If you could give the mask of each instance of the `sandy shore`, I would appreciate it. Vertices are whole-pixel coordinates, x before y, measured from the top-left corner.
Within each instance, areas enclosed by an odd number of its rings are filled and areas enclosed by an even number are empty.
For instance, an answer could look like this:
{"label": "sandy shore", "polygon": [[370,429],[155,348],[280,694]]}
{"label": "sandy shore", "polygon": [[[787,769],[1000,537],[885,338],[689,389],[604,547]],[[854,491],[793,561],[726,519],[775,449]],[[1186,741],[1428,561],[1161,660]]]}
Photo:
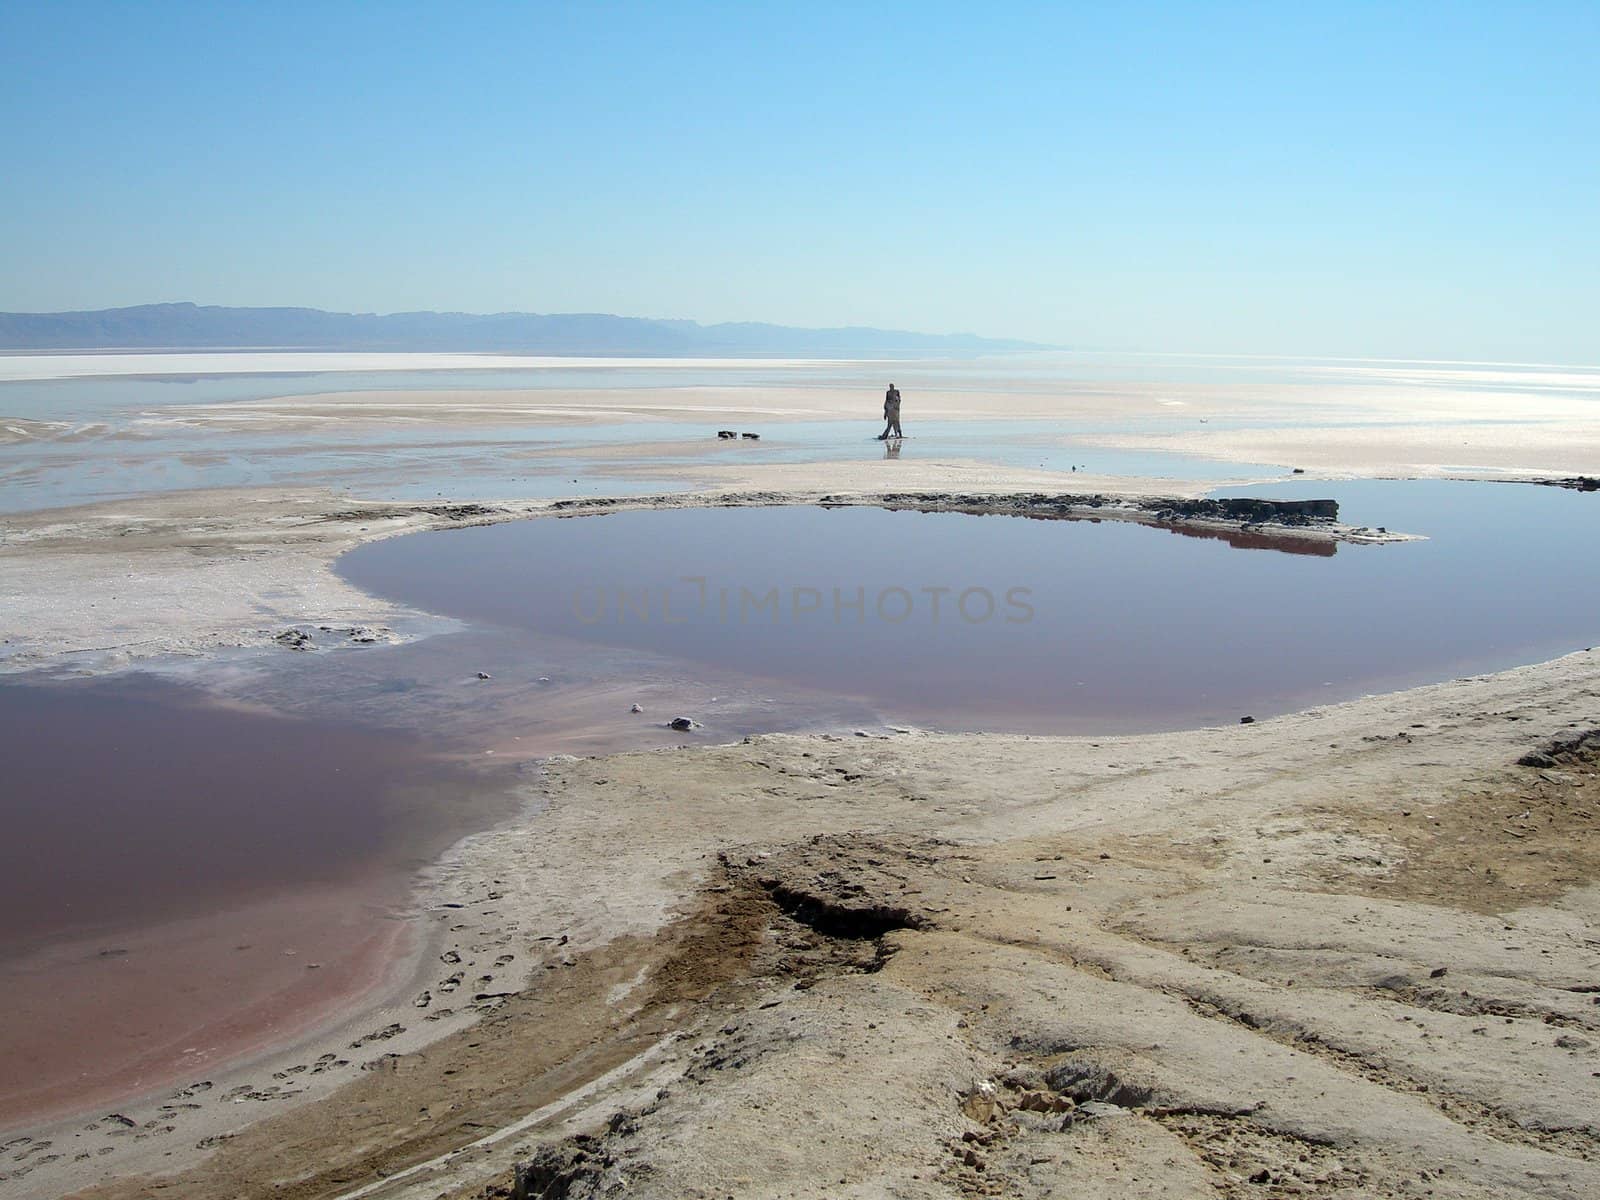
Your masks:
{"label": "sandy shore", "polygon": [[[516,1163],[546,1195],[1282,1195],[1589,1196],[1599,1190],[1600,902],[1592,827],[1600,796],[1592,745],[1517,766],[1529,750],[1600,726],[1600,659],[1585,651],[1554,662],[1232,727],[1133,737],[1060,738],[866,730],[530,763],[517,819],[461,841],[423,876],[406,913],[418,932],[362,1002],[267,1050],[110,1109],[0,1135],[0,1196],[482,1197],[511,1194]],[[442,622],[356,592],[329,569],[338,554],[366,540],[417,530],[599,508],[594,501],[360,502],[318,487],[180,493],[5,517],[0,523],[0,669],[105,670],[265,646],[286,628],[325,625],[393,641],[437,631]],[[667,466],[712,487],[618,505],[846,501],[985,511],[1054,503],[1056,515],[1191,523],[1198,531],[1359,541],[1388,536],[1346,527],[1240,529],[1240,523],[1167,515],[1147,498],[1194,499],[1216,482],[1071,476],[959,460]],[[304,397],[216,420],[393,419],[395,393],[386,402]],[[1556,425],[1473,456],[1474,472],[1531,461],[1562,474],[1593,465],[1556,456]],[[1375,438],[1370,454],[1344,442],[1312,469],[1363,474],[1427,455]],[[759,407],[768,419],[809,417],[835,403],[798,388]],[[699,399],[665,395],[631,407],[594,396],[594,414],[696,412]],[[1312,444],[1297,431],[1271,431],[1284,455]],[[1247,390],[1217,404],[1274,403]]]}
{"label": "sandy shore", "polygon": [[[7,1145],[8,1194],[46,1194],[115,1175],[86,1196],[147,1195],[137,1171],[172,1172],[163,1196],[477,1196],[529,1159],[577,1177],[573,1195],[608,1194],[622,1178],[639,1194],[1049,1194],[1126,1195],[1124,1179],[1185,1195],[1244,1187],[1251,1175],[1336,1193],[1584,1197],[1596,1188],[1597,892],[1589,827],[1599,795],[1592,749],[1542,769],[1514,765],[1526,750],[1595,723],[1600,664],[1586,652],[1557,662],[1238,727],[1135,738],[1016,738],[996,736],[763,737],[741,745],[555,762],[533,790],[545,806],[536,816],[459,846],[429,901],[453,939],[433,962],[429,1003],[325,1052],[370,1065],[358,1081],[259,1123],[260,1093],[318,1069],[309,1045],[297,1061],[102,1121]],[[519,981],[473,993],[488,1010],[476,1026],[396,1059],[390,1050],[503,957]]]}

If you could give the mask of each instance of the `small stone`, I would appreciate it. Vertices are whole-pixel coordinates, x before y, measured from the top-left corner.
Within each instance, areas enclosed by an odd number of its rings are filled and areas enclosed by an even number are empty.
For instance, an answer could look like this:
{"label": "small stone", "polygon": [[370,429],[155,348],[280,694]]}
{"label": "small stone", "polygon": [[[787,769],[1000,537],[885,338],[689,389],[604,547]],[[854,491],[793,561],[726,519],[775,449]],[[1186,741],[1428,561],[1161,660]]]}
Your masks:
{"label": "small stone", "polygon": [[962,1100],[961,1111],[967,1118],[980,1124],[989,1122],[999,1111],[998,1105],[993,1095],[986,1095],[981,1092],[974,1092]]}
{"label": "small stone", "polygon": [[692,719],[685,717],[678,717],[673,719],[669,723],[669,727],[676,731],[684,732],[692,730],[696,724]]}
{"label": "small stone", "polygon": [[476,674],[477,679],[481,681],[486,681],[492,678],[489,673],[482,671],[478,671]]}
{"label": "small stone", "polygon": [[641,705],[637,703],[631,705],[629,712],[633,714],[640,714],[644,711]]}
{"label": "small stone", "polygon": [[1250,715],[1245,715],[1240,718],[1239,722],[1241,725],[1254,724],[1256,719]]}

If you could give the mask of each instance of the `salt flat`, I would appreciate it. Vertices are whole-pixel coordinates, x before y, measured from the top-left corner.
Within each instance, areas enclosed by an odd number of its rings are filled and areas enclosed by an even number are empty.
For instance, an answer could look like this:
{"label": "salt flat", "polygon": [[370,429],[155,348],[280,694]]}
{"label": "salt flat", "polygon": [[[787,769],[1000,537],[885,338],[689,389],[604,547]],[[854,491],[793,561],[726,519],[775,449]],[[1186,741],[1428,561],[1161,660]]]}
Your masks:
{"label": "salt flat", "polygon": [[[1516,760],[1553,739],[1600,727],[1600,665],[1579,645],[1555,661],[1228,726],[1139,736],[940,735],[886,722],[713,743],[652,729],[634,752],[567,758],[517,747],[543,717],[536,666],[478,744],[522,769],[515,819],[471,835],[420,871],[405,917],[423,934],[368,1005],[274,1049],[75,1118],[0,1135],[0,1196],[482,1196],[511,1188],[515,1162],[570,1180],[568,1194],[736,1195],[1245,1194],[1258,1187],[1310,1194],[1581,1197],[1595,1193],[1599,958],[1594,892],[1595,758],[1584,745],[1529,768]],[[883,365],[761,366],[772,378],[716,387],[716,365],[633,388],[581,385],[337,391],[152,406],[146,395],[82,444],[55,438],[47,410],[0,408],[20,432],[3,486],[22,497],[53,469],[133,441],[143,413],[183,424],[194,477],[0,516],[0,609],[10,670],[174,669],[236,701],[268,678],[285,629],[379,627],[426,647],[430,616],[361,592],[332,570],[343,550],[404,532],[582,511],[620,460],[658,485],[627,503],[659,506],[855,499],[1095,494],[1103,516],[1132,520],[1137,496],[1201,496],[1218,478],[1071,471],[1098,439],[1260,463],[1223,483],[1395,473],[1497,478],[1595,472],[1586,380],[1428,378],[1233,374],[897,363],[911,434],[895,458],[871,441]],[[447,686],[390,693],[348,664],[387,652],[381,643],[297,656],[279,699],[312,689],[473,727],[449,695],[478,683],[464,662]],[[496,477],[519,422],[542,422],[547,406],[599,426],[652,421],[663,437],[577,447],[529,477]],[[1064,449],[1031,457],[1003,449],[918,455],[917,410],[936,421],[1059,418]],[[861,434],[760,457],[714,443],[718,425],[762,421],[760,447],[781,449],[786,420],[852,418]],[[430,459],[373,439],[362,453],[324,459],[328,421],[368,438],[403,416],[426,424]],[[627,693],[568,696],[563,738],[590,724],[626,731]],[[208,484],[231,457],[302,465],[245,487]],[[276,429],[272,451],[230,441],[244,425]],[[427,461],[432,498],[395,498]],[[452,443],[497,409],[470,458]],[[589,454],[583,489],[564,490],[569,462]],[[1401,553],[1349,541],[1339,553]],[[353,496],[345,471],[369,466]]]}

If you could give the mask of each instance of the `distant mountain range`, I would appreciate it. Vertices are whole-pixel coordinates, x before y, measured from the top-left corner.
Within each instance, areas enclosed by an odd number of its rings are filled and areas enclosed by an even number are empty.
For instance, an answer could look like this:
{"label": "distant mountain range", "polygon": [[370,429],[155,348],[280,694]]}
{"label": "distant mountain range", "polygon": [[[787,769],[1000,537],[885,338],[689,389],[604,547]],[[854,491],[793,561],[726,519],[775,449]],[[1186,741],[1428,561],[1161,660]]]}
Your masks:
{"label": "distant mountain range", "polygon": [[90,311],[50,313],[0,313],[0,350],[223,349],[504,352],[581,356],[751,356],[834,357],[996,353],[1052,349],[1038,344],[963,334],[935,335],[857,327],[813,329],[754,323],[700,324],[692,321],[633,318],[605,314],[443,313],[348,314],[305,308],[246,308],[167,303]]}

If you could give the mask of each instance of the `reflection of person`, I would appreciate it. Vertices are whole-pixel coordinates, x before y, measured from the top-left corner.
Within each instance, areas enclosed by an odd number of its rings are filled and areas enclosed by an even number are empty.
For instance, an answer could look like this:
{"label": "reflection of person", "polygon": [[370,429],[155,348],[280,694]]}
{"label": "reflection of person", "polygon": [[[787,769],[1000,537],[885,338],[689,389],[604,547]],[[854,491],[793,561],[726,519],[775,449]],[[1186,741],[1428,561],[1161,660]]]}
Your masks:
{"label": "reflection of person", "polygon": [[886,440],[891,437],[898,438],[903,437],[900,422],[901,395],[897,387],[891,382],[886,392],[884,404],[884,414],[886,425],[884,432],[878,436],[877,440]]}

